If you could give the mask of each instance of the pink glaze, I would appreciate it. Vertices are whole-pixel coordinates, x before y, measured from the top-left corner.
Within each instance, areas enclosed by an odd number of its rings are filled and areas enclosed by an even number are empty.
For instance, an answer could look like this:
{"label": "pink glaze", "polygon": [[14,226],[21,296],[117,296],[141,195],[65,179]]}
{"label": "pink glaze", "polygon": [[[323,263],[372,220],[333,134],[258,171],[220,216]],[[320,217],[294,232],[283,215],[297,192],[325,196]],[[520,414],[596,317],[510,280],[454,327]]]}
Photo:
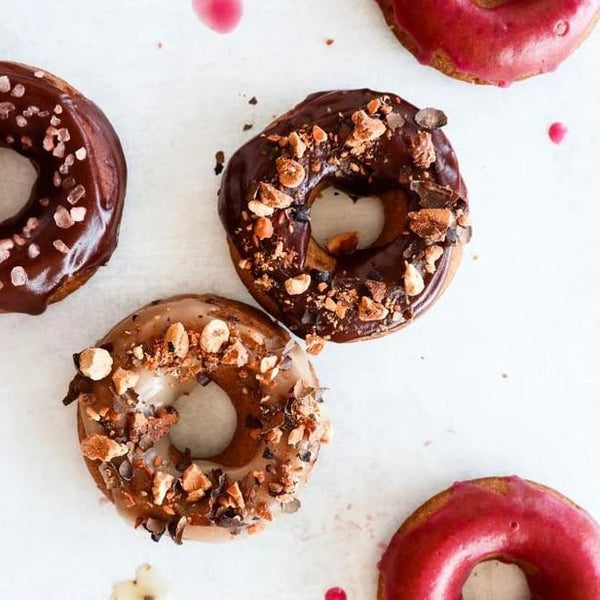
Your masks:
{"label": "pink glaze", "polygon": [[379,565],[381,576],[385,584],[385,600],[461,600],[463,586],[474,567],[480,562],[494,558],[523,567],[533,597],[542,600],[593,600],[600,596],[600,528],[587,513],[556,493],[515,477],[498,480],[506,486],[505,494],[483,488],[477,481],[454,484],[445,500],[426,506],[432,511],[425,520],[409,520],[393,538]]}
{"label": "pink glaze", "polygon": [[325,596],[325,600],[347,600],[347,596],[346,592],[342,589],[338,587],[332,588],[326,592]]}
{"label": "pink glaze", "polygon": [[548,134],[552,142],[556,144],[561,144],[563,141],[568,131],[568,129],[564,124],[559,122],[555,122],[549,127]]}
{"label": "pink glaze", "polygon": [[422,63],[429,64],[436,53],[442,51],[450,57],[459,71],[489,83],[505,86],[514,81],[536,74],[554,70],[582,42],[600,16],[600,3],[596,0],[510,0],[495,8],[483,8],[473,0],[377,0],[383,7],[392,6],[397,27],[410,35],[417,47],[417,57]]}
{"label": "pink glaze", "polygon": [[242,14],[242,0],[193,0],[193,7],[200,20],[210,28],[219,33],[228,33],[234,30],[240,21]]}

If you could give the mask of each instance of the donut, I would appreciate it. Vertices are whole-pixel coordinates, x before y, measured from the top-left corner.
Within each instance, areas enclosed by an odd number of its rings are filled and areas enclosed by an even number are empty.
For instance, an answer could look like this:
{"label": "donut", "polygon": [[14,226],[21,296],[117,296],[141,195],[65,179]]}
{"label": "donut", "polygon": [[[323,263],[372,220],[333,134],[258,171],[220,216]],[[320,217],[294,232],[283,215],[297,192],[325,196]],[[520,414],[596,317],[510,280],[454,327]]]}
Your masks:
{"label": "donut", "polygon": [[[321,409],[321,388],[305,353],[284,330],[259,311],[243,304],[211,295],[184,295],[154,302],[121,321],[95,346],[74,356],[78,372],[63,403],[78,402],[78,431],[83,457],[96,484],[127,520],[148,530],[156,542],[167,531],[178,544],[182,539],[228,540],[242,533],[256,534],[280,512],[293,512],[300,506],[296,494],[311,473],[322,443],[328,442],[330,426]],[[174,445],[171,433],[180,416],[173,403],[212,381],[230,397],[238,420],[232,440],[223,452],[207,457],[197,457],[187,447],[182,450]]]}
{"label": "donut", "polygon": [[[309,352],[317,353],[326,341],[345,342],[381,336],[403,327],[427,310],[447,287],[460,260],[462,247],[470,235],[466,190],[452,146],[440,129],[447,121],[443,112],[431,108],[420,110],[395,95],[363,89],[314,93],[239,149],[229,160],[219,191],[219,214],[225,229],[234,266],[245,285],[262,307],[308,343]],[[379,238],[367,248],[357,249],[357,232],[342,233],[321,246],[311,235],[310,206],[325,187],[333,187],[352,196],[378,196],[384,207],[385,223]]]}
{"label": "donut", "polygon": [[16,215],[0,223],[0,312],[42,313],[49,304],[61,300],[84,284],[98,268],[106,263],[116,248],[126,186],[126,163],[117,134],[101,110],[67,83],[45,71],[20,64],[0,62],[0,147],[6,147],[29,159],[39,174],[28,201]]}
{"label": "donut", "polygon": [[533,598],[548,600],[590,600],[597,597],[600,589],[600,528],[591,516],[559,493],[540,484],[514,477],[493,477],[459,483],[429,500],[407,519],[393,538],[379,565],[379,600],[413,600],[420,598],[431,600],[459,600],[462,596],[462,588],[474,567],[480,562],[494,559],[517,565],[524,572]]}
{"label": "donut", "polygon": [[600,15],[600,6],[597,0],[418,0],[376,0],[383,11],[386,21],[401,43],[422,63],[431,66],[452,77],[473,83],[507,86],[513,82],[554,70],[582,43],[592,30]]}

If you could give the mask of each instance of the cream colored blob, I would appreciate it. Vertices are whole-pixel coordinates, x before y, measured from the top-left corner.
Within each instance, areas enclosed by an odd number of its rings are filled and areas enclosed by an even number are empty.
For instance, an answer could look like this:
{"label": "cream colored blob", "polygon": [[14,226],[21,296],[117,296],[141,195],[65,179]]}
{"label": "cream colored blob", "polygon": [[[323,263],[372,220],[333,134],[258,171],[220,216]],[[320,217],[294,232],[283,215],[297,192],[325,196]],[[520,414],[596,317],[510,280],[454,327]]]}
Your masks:
{"label": "cream colored blob", "polygon": [[114,587],[110,600],[147,600],[150,598],[153,600],[168,600],[169,596],[166,582],[150,564],[142,564],[137,570],[134,580],[117,583]]}

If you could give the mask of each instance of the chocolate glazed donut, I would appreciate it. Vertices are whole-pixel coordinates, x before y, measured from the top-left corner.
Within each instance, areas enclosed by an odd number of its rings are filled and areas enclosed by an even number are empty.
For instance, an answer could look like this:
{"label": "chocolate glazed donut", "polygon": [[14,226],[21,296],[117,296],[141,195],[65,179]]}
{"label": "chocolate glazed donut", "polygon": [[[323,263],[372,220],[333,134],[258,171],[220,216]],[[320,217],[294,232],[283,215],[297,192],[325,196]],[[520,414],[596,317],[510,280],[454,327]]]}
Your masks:
{"label": "chocolate glazed donut", "polygon": [[[470,236],[466,192],[451,145],[440,129],[447,122],[443,112],[432,109],[420,110],[394,95],[364,89],[315,93],[238,150],[228,163],[219,194],[219,212],[238,274],[258,302],[295,333],[307,339],[309,351],[316,353],[326,340],[345,342],[380,336],[403,327],[425,312],[439,297],[451,279],[461,255],[461,246]],[[330,185],[353,196],[378,196],[384,205],[385,225],[378,239],[368,248],[356,249],[357,234],[339,235],[322,248],[311,236],[310,207],[321,190]]]}
{"label": "chocolate glazed donut", "polygon": [[14,216],[0,223],[0,312],[16,312],[39,314],[51,303],[61,300],[88,280],[99,267],[107,262],[116,247],[126,185],[126,164],[118,137],[102,111],[64,81],[44,71],[19,64],[0,62],[0,146],[14,150],[31,161],[39,175],[27,204]]}

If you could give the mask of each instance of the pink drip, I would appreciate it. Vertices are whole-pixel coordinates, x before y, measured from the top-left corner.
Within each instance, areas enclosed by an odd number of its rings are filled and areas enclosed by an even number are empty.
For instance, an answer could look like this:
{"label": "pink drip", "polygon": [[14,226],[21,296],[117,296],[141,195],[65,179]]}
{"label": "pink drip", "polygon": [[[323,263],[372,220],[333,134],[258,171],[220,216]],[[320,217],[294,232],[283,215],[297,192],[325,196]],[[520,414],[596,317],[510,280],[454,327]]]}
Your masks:
{"label": "pink drip", "polygon": [[563,141],[568,131],[567,127],[563,123],[555,122],[549,127],[548,134],[552,142],[556,144],[561,144]]}
{"label": "pink drip", "polygon": [[242,14],[242,0],[192,0],[193,8],[200,20],[208,27],[219,33],[229,33],[234,30],[240,21]]}
{"label": "pink drip", "polygon": [[347,600],[347,594],[342,588],[336,587],[327,591],[325,595],[325,600]]}

